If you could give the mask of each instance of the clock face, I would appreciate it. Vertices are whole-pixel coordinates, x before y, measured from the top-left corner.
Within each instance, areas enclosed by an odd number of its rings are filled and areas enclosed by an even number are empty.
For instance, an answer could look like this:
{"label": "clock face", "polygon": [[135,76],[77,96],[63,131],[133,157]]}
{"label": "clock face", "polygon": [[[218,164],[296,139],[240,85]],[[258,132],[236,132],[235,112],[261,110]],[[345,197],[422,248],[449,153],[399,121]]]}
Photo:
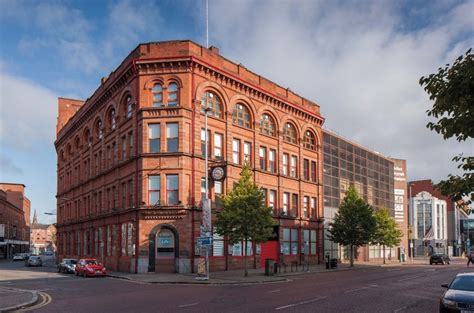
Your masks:
{"label": "clock face", "polygon": [[223,168],[219,166],[220,167],[215,167],[213,168],[211,173],[213,180],[219,181],[223,179],[225,174],[225,172]]}

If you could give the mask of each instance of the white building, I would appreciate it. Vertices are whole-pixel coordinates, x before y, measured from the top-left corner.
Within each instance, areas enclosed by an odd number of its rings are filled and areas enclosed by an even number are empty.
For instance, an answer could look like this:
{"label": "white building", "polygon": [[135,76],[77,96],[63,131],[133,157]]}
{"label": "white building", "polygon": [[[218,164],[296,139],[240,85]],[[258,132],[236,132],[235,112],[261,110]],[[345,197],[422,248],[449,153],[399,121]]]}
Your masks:
{"label": "white building", "polygon": [[438,199],[427,191],[422,191],[414,196],[411,200],[410,213],[410,224],[413,225],[413,230],[412,239],[414,239],[415,256],[421,256],[433,252],[440,252],[447,253],[448,239],[447,216],[447,204],[445,200]]}

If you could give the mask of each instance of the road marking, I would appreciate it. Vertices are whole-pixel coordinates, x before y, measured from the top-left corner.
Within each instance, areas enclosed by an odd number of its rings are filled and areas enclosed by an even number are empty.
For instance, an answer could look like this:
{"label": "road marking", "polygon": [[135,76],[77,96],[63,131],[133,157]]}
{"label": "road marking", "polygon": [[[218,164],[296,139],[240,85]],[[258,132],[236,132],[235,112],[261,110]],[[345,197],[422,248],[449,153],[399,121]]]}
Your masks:
{"label": "road marking", "polygon": [[324,297],[321,297],[305,301],[299,302],[294,304],[290,304],[288,305],[275,308],[275,310],[279,310],[288,308],[296,306],[310,303],[321,300],[327,298],[327,296],[322,296]]}
{"label": "road marking", "polygon": [[177,307],[181,308],[193,306],[197,305],[199,303],[191,303],[189,304],[180,305]]}
{"label": "road marking", "polygon": [[407,306],[405,306],[400,308],[399,308],[393,311],[393,313],[397,313],[407,308]]}
{"label": "road marking", "polygon": [[348,293],[367,289],[370,287],[362,287],[360,288],[359,288],[351,290],[346,291],[343,293]]}
{"label": "road marking", "polygon": [[52,302],[52,298],[49,294],[42,292],[38,292],[38,298],[42,299],[39,302],[32,306],[25,308],[23,308],[15,312],[23,312],[35,310],[43,307],[47,305]]}
{"label": "road marking", "polygon": [[266,293],[273,293],[280,292],[279,288],[278,290],[275,290],[269,291]]}
{"label": "road marking", "polygon": [[415,276],[402,279],[398,280],[398,282],[406,281],[407,280],[411,280],[417,278],[424,277],[420,275],[419,276]]}

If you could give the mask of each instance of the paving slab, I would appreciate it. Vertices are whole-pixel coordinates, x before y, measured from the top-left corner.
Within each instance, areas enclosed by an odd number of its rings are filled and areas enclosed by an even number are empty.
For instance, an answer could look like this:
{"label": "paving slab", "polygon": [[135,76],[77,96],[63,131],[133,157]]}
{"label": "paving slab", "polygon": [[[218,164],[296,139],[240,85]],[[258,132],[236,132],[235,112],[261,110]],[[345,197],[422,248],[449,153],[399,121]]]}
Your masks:
{"label": "paving slab", "polygon": [[38,297],[36,292],[32,291],[8,287],[0,286],[0,312],[8,312],[13,311],[17,309],[31,305],[37,301]]}

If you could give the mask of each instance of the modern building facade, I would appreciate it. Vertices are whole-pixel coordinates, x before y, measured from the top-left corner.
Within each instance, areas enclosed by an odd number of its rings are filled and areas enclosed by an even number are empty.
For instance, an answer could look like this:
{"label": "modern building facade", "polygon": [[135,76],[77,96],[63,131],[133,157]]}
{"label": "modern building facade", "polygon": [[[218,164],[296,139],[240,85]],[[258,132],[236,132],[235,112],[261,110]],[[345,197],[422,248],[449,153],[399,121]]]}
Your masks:
{"label": "modern building facade", "polygon": [[[410,200],[410,228],[412,232],[414,256],[420,256],[434,251],[438,251],[446,253],[450,255],[460,255],[463,249],[463,239],[461,233],[461,221],[467,217],[465,212],[461,209],[457,207],[455,203],[435,189],[431,180],[410,181],[408,185]],[[431,228],[434,236],[424,236]]]}
{"label": "modern building facade", "polygon": [[14,253],[18,253],[29,252],[30,248],[30,225],[29,221],[30,207],[30,201],[25,195],[25,185],[21,184],[7,183],[0,183],[0,259],[11,259]]}
{"label": "modern building facade", "polygon": [[[202,217],[202,200],[206,192],[204,174],[210,170],[209,194],[212,201],[212,215],[214,220],[222,205],[221,199],[238,179],[243,163],[249,161],[254,171],[254,180],[265,192],[266,204],[274,209],[275,224],[273,237],[266,243],[249,245],[247,252],[254,267],[263,266],[266,258],[281,259],[285,262],[301,261],[304,253],[312,264],[322,260],[322,139],[321,126],[324,122],[318,105],[221,56],[215,46],[208,49],[189,41],[171,41],[155,43],[140,44],[101,84],[91,97],[85,101],[58,98],[59,112],[55,146],[58,154],[57,225],[58,253],[60,257],[98,257],[109,269],[130,272],[192,272],[201,254],[197,245]],[[210,260],[210,270],[224,270],[242,267],[243,244],[228,245],[226,239],[214,233],[214,243]],[[205,167],[206,134],[208,139],[209,168]],[[205,113],[208,117],[207,135],[205,129]]]}
{"label": "modern building facade", "polygon": [[[399,228],[404,232],[404,237],[399,247],[395,247],[391,249],[386,249],[386,256],[390,258],[398,258],[400,249],[403,251],[408,244],[406,230],[406,219],[402,210],[406,209],[403,205],[406,201],[406,191],[401,187],[395,188],[395,170],[406,176],[406,162],[402,160],[397,160],[386,157],[375,151],[368,149],[333,132],[323,129],[323,145],[324,157],[323,161],[324,185],[324,222],[326,230],[336,214],[349,186],[353,185],[361,197],[376,210],[382,208],[387,208],[398,223]],[[370,245],[359,249],[358,253],[355,257],[359,261],[369,261],[383,258],[383,247]],[[347,259],[349,251],[328,239],[325,231],[324,253],[332,258]]]}

